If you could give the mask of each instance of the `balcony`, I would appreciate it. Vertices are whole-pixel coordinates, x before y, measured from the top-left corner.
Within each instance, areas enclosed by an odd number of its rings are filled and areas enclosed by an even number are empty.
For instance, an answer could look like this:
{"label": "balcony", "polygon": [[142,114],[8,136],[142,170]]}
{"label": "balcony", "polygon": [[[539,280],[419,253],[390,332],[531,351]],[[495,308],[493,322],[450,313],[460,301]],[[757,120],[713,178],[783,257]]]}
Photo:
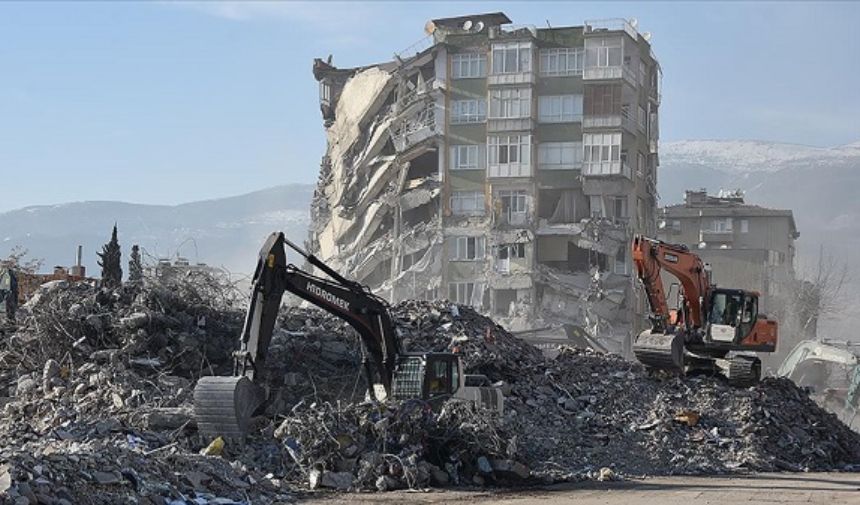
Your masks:
{"label": "balcony", "polygon": [[489,118],[487,122],[487,132],[514,132],[529,131],[534,128],[534,120],[529,117],[524,118]]}
{"label": "balcony", "polygon": [[489,74],[487,78],[488,85],[518,85],[527,84],[534,85],[536,82],[536,73],[533,71],[525,71],[525,72]]}
{"label": "balcony", "polygon": [[733,230],[723,230],[719,231],[711,230],[700,230],[699,237],[700,235],[700,242],[711,243],[729,243],[733,242],[734,235]]}
{"label": "balcony", "polygon": [[632,172],[631,168],[626,162],[616,161],[600,161],[598,162],[584,162],[582,175],[588,177],[609,177],[620,176],[632,180]]}
{"label": "balcony", "polygon": [[616,65],[612,66],[588,66],[584,69],[583,76],[583,80],[608,80],[623,79],[635,88],[638,84],[636,73],[631,70],[628,65]]}
{"label": "balcony", "polygon": [[604,115],[584,115],[582,125],[583,129],[598,128],[611,128],[616,129],[620,127],[625,129],[632,133],[636,133],[638,127],[635,120],[628,111],[622,111],[621,113]]}
{"label": "balcony", "polygon": [[435,114],[435,106],[431,101],[415,115],[403,121],[396,130],[391,133],[392,141],[397,152],[400,153],[421,142],[440,134],[436,129]]}

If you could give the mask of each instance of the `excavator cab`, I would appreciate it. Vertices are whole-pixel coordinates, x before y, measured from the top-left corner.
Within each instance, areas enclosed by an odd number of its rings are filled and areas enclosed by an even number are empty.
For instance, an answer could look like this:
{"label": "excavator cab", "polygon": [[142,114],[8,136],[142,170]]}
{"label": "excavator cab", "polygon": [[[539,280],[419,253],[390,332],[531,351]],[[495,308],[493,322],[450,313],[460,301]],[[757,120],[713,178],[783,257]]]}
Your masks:
{"label": "excavator cab", "polygon": [[738,343],[750,331],[757,312],[758,298],[756,294],[739,290],[724,289],[716,288],[712,292],[708,318],[710,333],[710,340],[716,342]]}
{"label": "excavator cab", "polygon": [[503,413],[503,396],[499,388],[493,387],[485,375],[468,375],[463,372],[463,364],[455,353],[406,353],[401,357],[395,370],[392,382],[393,399],[400,400],[419,398],[428,402],[434,407],[451,398],[457,398],[474,402],[499,413]]}

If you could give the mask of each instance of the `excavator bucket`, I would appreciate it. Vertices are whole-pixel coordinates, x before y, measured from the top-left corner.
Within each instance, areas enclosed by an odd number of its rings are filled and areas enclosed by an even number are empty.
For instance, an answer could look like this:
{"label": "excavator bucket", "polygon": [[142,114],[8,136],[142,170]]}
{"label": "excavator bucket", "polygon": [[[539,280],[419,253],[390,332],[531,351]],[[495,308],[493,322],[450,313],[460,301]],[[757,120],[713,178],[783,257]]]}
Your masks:
{"label": "excavator bucket", "polygon": [[253,414],[265,402],[265,391],[246,377],[219,377],[211,376],[201,378],[198,382],[193,394],[194,414],[199,432],[207,441],[220,436],[227,440],[242,444],[248,432],[249,422]]}
{"label": "excavator bucket", "polygon": [[684,339],[682,335],[675,334],[655,333],[646,330],[638,336],[633,346],[633,352],[638,361],[647,367],[673,372],[683,372],[685,364],[684,351]]}

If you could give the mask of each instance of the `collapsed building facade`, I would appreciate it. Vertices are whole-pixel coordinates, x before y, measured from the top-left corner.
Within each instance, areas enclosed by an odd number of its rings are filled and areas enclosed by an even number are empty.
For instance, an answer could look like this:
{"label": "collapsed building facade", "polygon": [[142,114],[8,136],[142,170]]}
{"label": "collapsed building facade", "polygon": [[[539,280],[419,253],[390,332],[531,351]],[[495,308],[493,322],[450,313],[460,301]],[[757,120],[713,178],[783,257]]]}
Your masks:
{"label": "collapsed building facade", "polygon": [[582,26],[549,28],[515,25],[502,13],[432,20],[426,25],[426,47],[381,64],[342,70],[319,58],[313,62],[328,143],[312,208],[311,250],[337,270],[346,272],[390,301],[445,298],[481,309],[513,330],[543,334],[585,334],[609,350],[625,352],[632,334],[644,326],[645,300],[636,290],[628,250],[632,233],[655,234],[659,87],[661,71],[648,41],[651,35],[638,33],[635,20],[588,21]]}

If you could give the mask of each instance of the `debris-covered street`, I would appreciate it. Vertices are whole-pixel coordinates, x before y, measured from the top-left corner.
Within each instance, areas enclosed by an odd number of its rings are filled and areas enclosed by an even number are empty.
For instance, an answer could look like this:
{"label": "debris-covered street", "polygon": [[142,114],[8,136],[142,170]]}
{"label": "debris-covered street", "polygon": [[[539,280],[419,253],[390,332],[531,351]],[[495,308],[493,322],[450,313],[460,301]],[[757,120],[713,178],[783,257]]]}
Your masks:
{"label": "debris-covered street", "polygon": [[768,379],[753,388],[734,389],[718,377],[651,377],[639,365],[612,356],[564,347],[552,360],[468,307],[441,302],[405,302],[392,309],[397,329],[409,349],[458,350],[469,373],[483,373],[507,394],[502,417],[468,403],[452,402],[435,412],[419,400],[383,405],[366,402],[357,341],[341,320],[312,309],[285,309],[280,316],[268,363],[275,368],[270,416],[259,416],[246,447],[199,439],[192,416],[191,391],[200,374],[229,374],[231,350],[241,323],[241,300],[228,296],[230,287],[207,275],[160,283],[152,282],[108,290],[60,281],[44,286],[22,310],[24,317],[15,335],[3,341],[2,372],[8,391],[2,421],[2,483],[9,503],[71,503],[285,503],[312,489],[349,491],[441,487],[496,488],[579,481],[614,482],[649,475],[745,473],[752,471],[821,471],[855,469],[860,465],[860,438],[788,381]]}
{"label": "debris-covered street", "polygon": [[515,505],[575,504],[580,505],[686,505],[693,502],[708,505],[732,503],[807,503],[813,505],[854,505],[860,492],[860,475],[845,473],[806,473],[802,474],[760,474],[752,476],[688,476],[660,477],[620,482],[563,484],[526,490],[445,491],[447,492],[369,494],[313,498],[308,503],[324,505],[356,504],[360,505],[412,503],[418,504],[461,503],[465,501],[476,504]]}

